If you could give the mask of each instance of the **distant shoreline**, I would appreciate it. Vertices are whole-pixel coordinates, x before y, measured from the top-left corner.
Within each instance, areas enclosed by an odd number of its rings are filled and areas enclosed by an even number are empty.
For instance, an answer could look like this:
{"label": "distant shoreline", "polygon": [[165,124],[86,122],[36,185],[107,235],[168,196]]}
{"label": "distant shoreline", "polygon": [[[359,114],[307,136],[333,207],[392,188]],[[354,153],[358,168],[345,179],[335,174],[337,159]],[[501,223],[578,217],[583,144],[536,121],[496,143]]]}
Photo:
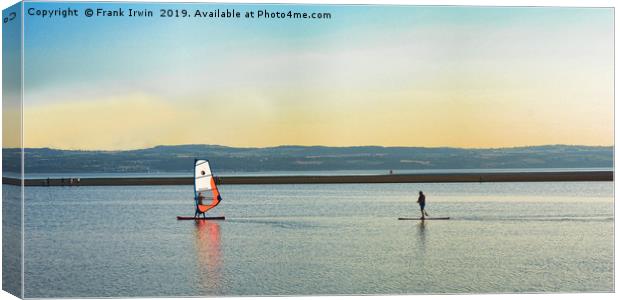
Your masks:
{"label": "distant shoreline", "polygon": [[[219,184],[228,185],[275,184],[343,184],[366,183],[432,183],[503,182],[550,182],[573,181],[613,181],[613,171],[586,171],[582,172],[517,172],[495,173],[461,173],[439,174],[403,174],[381,175],[353,175],[299,176],[226,176],[216,177]],[[150,178],[146,177],[124,178],[69,178],[40,179],[24,179],[24,186],[114,186],[147,185],[193,185],[193,177],[158,177]],[[22,181],[17,178],[3,177],[1,183],[20,186]]]}
{"label": "distant shoreline", "polygon": [[[491,172],[490,170],[507,170],[520,173],[522,169],[564,169],[557,172],[580,171],[567,169],[613,168],[614,162],[613,147],[555,145],[513,148],[493,148],[473,149],[451,148],[397,147],[363,146],[353,147],[303,146],[285,146],[262,148],[242,148],[208,145],[186,145],[182,146],[164,146],[132,151],[77,151],[46,149],[47,148],[17,150],[3,149],[3,170],[21,170],[23,165],[25,171],[50,174],[59,173],[87,174],[93,172],[115,173],[133,177],[151,177],[142,173],[179,173],[183,176],[191,176],[194,159],[207,158],[212,162],[211,166],[220,176],[237,176],[242,174],[225,173],[221,171],[273,173],[259,175],[272,175],[285,169],[294,172],[319,172],[325,174],[304,174],[306,175],[353,175],[357,174],[330,173],[330,171],[363,170],[374,170],[379,172],[370,175],[388,174],[388,170],[394,170],[399,174],[404,174],[398,170],[413,170],[415,174],[428,173],[415,170],[429,170],[429,173],[455,173],[440,170],[460,170],[464,173]],[[281,175],[301,176],[297,174],[280,174]],[[118,177],[111,173],[108,177]],[[163,176],[178,177],[170,175],[162,174]],[[11,178],[15,175],[5,174]]]}

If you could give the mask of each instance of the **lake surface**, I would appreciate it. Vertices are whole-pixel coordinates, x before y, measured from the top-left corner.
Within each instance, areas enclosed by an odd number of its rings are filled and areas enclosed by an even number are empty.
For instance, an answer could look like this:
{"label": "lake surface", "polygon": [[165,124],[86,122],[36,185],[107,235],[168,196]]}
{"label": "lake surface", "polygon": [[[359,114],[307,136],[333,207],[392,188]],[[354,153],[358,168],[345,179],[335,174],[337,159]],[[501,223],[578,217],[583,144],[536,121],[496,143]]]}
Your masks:
{"label": "lake surface", "polygon": [[[220,189],[224,200],[211,215],[226,215],[226,221],[176,221],[176,215],[193,215],[192,186],[64,187],[27,187],[25,193],[25,297],[107,297],[160,296],[263,295],[387,294],[542,292],[613,292],[613,182],[562,182],[557,183],[470,183],[287,185],[222,185]],[[427,195],[427,210],[431,216],[451,216],[450,221],[398,221],[397,217],[418,216],[417,193],[421,188]],[[12,186],[3,185],[3,189],[17,189]]]}

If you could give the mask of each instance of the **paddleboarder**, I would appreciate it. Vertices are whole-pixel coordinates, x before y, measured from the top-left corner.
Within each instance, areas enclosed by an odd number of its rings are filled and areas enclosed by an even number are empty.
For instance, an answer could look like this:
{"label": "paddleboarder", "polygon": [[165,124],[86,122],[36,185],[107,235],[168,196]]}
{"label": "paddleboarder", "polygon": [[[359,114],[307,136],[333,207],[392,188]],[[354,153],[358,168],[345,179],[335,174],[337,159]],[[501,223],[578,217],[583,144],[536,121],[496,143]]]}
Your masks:
{"label": "paddleboarder", "polygon": [[422,215],[421,219],[425,219],[425,216],[428,216],[427,212],[425,210],[425,204],[426,198],[423,192],[424,191],[419,191],[419,195],[417,203],[420,205],[420,208]]}

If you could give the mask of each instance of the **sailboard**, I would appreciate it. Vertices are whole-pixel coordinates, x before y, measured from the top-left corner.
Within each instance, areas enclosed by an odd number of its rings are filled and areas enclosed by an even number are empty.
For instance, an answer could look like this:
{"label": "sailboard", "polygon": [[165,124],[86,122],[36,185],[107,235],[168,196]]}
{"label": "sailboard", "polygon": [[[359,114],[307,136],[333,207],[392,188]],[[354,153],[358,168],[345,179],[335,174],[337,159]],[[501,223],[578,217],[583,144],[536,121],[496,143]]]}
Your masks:
{"label": "sailboard", "polygon": [[194,217],[188,216],[177,216],[177,220],[224,220],[225,218],[224,216],[206,217],[202,217],[198,216]]}
{"label": "sailboard", "polygon": [[177,220],[191,220],[214,219],[226,219],[222,216],[216,217],[207,217],[205,213],[218,205],[222,200],[220,193],[218,189],[208,161],[209,160],[197,159],[194,162],[194,187],[195,213],[193,217],[187,217],[177,216]]}
{"label": "sailboard", "polygon": [[451,218],[449,217],[435,217],[433,218],[427,217],[423,219],[419,217],[415,218],[407,217],[401,217],[397,219],[400,220],[448,220]]}

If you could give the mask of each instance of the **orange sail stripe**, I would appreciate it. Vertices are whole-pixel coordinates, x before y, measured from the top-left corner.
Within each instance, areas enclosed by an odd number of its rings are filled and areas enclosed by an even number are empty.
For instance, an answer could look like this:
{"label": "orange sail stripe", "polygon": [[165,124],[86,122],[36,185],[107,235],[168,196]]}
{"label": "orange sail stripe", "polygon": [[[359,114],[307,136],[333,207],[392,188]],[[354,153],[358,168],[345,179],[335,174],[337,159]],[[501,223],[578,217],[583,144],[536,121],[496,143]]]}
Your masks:
{"label": "orange sail stripe", "polygon": [[214,177],[212,175],[210,182],[211,189],[213,193],[214,199],[214,200],[218,200],[219,203],[218,197],[219,195],[219,192],[215,183]]}
{"label": "orange sail stripe", "polygon": [[198,211],[201,213],[203,213],[211,209],[217,205],[218,204],[212,205],[200,205],[199,203],[198,207]]}
{"label": "orange sail stripe", "polygon": [[199,212],[203,213],[211,209],[219,204],[221,198],[218,190],[216,186],[215,181],[213,177],[212,176],[210,181],[211,189],[211,190],[213,194],[213,198],[211,204],[207,205],[204,205],[198,204],[198,208]]}

